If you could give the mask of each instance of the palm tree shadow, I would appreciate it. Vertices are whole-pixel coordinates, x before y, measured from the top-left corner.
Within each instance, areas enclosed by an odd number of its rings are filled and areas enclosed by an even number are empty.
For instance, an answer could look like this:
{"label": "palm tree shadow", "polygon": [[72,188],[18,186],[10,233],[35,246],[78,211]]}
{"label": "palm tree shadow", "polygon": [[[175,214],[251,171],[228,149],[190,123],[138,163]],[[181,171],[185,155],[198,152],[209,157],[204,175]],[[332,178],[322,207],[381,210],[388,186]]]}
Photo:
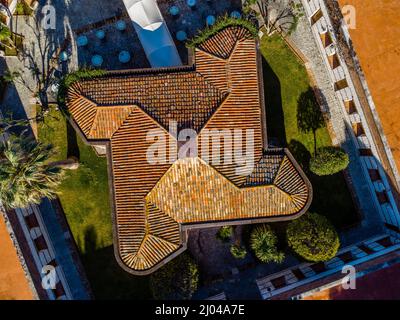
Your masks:
{"label": "palm tree shadow", "polygon": [[280,80],[274,72],[263,56],[262,58],[262,62],[264,85],[265,104],[266,110],[267,126],[268,140],[272,145],[281,146],[287,146],[286,134],[283,109],[282,103],[281,88]]}

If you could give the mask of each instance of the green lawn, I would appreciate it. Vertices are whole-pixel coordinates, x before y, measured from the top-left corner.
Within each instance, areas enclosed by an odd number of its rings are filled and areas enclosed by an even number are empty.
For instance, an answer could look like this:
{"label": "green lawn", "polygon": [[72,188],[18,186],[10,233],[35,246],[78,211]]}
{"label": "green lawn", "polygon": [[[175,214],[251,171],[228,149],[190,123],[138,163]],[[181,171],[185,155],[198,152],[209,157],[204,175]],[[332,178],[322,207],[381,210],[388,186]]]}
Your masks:
{"label": "green lawn", "polygon": [[132,298],[143,299],[150,298],[147,277],[135,277],[122,270],[117,264],[113,253],[112,240],[112,229],[106,160],[97,156],[91,147],[84,144],[71,126],[66,121],[59,111],[54,109],[46,117],[44,123],[39,125],[39,139],[44,142],[51,143],[56,147],[57,153],[53,160],[65,159],[69,154],[79,157],[80,166],[78,170],[67,171],[65,179],[60,188],[60,199],[75,240],[79,248],[84,266],[96,298]]}
{"label": "green lawn", "polygon": [[[39,125],[39,140],[53,144],[58,149],[54,160],[64,159],[72,154],[80,159],[80,168],[75,171],[68,171],[60,189],[60,199],[73,234],[80,251],[85,269],[96,298],[121,298],[144,299],[151,298],[147,277],[135,277],[125,272],[118,266],[114,257],[112,243],[112,230],[106,159],[97,157],[92,148],[83,143],[58,110],[52,110],[46,117],[45,122]],[[326,177],[318,177],[307,171],[308,162],[314,149],[313,133],[300,133],[297,127],[297,101],[301,94],[308,90],[309,84],[307,73],[303,66],[279,37],[268,38],[264,37],[261,43],[261,49],[264,59],[263,63],[269,139],[277,138],[283,145],[287,145],[305,170],[313,185],[314,191],[314,198],[311,210],[326,215],[339,229],[357,222],[354,207],[342,174]],[[316,131],[317,146],[331,145],[331,141],[328,132],[324,127]]]}
{"label": "green lawn", "polygon": [[[310,210],[327,216],[337,228],[341,229],[356,223],[358,219],[351,197],[342,173],[324,177],[319,177],[308,171],[308,163],[311,156],[314,152],[314,137],[312,132],[306,133],[300,132],[297,125],[298,107],[298,99],[304,93],[308,91],[310,84],[308,76],[304,66],[287,46],[282,38],[278,36],[268,37],[264,36],[261,41],[260,47],[263,58],[264,86],[266,105],[268,136],[271,141],[278,140],[280,144],[288,147],[305,171],[313,186],[314,192],[314,199]],[[318,147],[331,145],[331,140],[327,129],[323,127],[316,131],[316,143]]]}

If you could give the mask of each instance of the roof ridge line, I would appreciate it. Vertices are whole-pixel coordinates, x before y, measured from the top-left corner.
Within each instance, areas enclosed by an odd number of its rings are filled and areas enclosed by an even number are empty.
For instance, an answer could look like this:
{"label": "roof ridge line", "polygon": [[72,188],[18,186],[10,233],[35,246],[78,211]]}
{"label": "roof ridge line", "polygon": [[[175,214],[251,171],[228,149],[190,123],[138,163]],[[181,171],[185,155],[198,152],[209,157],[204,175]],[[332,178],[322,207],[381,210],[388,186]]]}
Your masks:
{"label": "roof ridge line", "polygon": [[196,50],[200,51],[213,58],[215,58],[222,61],[226,62],[226,61],[230,59],[231,53],[229,57],[225,59],[213,54],[202,49],[198,47],[195,47],[195,51]]}
{"label": "roof ridge line", "polygon": [[156,238],[162,241],[166,242],[171,245],[178,248],[179,246],[181,246],[171,242],[170,241],[160,237],[151,233],[147,234],[152,237]]}

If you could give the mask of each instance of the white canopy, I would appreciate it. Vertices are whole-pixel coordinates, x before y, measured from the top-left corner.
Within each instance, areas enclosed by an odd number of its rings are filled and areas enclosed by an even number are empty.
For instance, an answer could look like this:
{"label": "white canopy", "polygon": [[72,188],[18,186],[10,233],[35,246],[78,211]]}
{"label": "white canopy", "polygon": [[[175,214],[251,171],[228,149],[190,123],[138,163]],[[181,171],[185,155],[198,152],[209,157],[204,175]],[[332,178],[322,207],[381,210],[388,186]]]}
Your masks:
{"label": "white canopy", "polygon": [[123,0],[129,15],[143,47],[147,57],[150,63],[153,68],[177,66],[182,65],[182,63],[175,45],[160,11],[155,0]]}

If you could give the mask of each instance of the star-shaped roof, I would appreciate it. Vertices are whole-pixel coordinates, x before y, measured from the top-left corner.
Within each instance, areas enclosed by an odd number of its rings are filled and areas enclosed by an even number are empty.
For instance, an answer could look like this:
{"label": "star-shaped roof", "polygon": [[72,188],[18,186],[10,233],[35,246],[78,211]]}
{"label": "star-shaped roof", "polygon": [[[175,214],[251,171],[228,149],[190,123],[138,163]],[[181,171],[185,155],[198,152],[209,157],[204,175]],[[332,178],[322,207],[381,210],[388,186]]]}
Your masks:
{"label": "star-shaped roof", "polygon": [[[114,203],[114,216],[117,259],[126,270],[138,274],[150,273],[186,248],[186,229],[198,225],[247,223],[291,219],[305,212],[310,204],[312,195],[311,185],[288,151],[284,149],[263,150],[262,117],[262,100],[260,91],[256,41],[248,30],[242,27],[232,26],[224,29],[207,40],[194,50],[194,65],[170,69],[150,69],[110,72],[103,76],[81,81],[72,85],[68,93],[67,106],[73,122],[89,143],[103,143],[107,146]],[[245,175],[234,161],[222,161],[216,164],[202,156],[205,146],[204,142],[210,130],[227,130],[232,132],[239,130],[254,133],[254,170]],[[170,141],[177,138],[168,132],[170,121],[176,121],[178,130],[193,129],[197,134],[198,155],[164,163],[149,163],[146,154],[154,140],[149,140],[148,133],[154,130],[163,131]],[[163,155],[168,159],[173,158],[173,150],[166,148]],[[244,135],[240,140],[244,145],[246,140]],[[219,153],[225,152],[223,144]]]}

